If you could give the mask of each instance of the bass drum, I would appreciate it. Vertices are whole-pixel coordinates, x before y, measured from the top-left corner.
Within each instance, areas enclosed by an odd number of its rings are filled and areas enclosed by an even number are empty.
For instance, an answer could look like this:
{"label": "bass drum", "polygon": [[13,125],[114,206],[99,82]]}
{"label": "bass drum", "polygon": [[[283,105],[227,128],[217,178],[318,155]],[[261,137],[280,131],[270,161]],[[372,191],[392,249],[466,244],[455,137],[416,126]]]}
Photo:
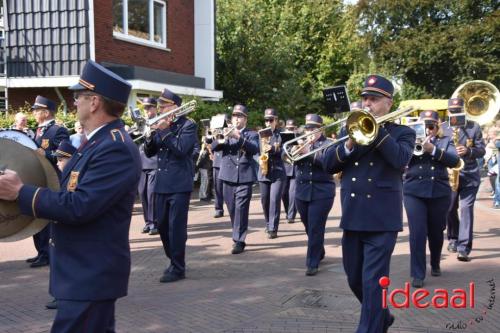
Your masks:
{"label": "bass drum", "polygon": [[3,138],[11,140],[19,143],[26,147],[30,148],[31,149],[36,150],[38,147],[35,141],[28,136],[28,135],[21,131],[13,129],[8,129],[6,130],[1,130],[0,133],[0,138]]}
{"label": "bass drum", "polygon": [[[0,137],[0,165],[17,172],[23,183],[36,186],[49,188],[53,190],[59,190],[59,181],[55,170],[45,157],[35,151],[36,145],[28,136],[21,132],[8,130],[0,132],[0,135],[10,131],[8,139],[6,136]],[[47,225],[48,220],[22,215],[17,202],[0,200],[0,242],[17,241],[29,237],[42,230]]]}

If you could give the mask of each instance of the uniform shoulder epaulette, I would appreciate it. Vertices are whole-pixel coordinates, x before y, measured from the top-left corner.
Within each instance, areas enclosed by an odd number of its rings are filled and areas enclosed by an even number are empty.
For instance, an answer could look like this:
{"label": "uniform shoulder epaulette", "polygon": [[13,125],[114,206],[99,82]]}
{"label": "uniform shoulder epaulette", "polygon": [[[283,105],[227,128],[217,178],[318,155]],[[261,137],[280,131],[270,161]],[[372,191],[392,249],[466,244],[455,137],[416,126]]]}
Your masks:
{"label": "uniform shoulder epaulette", "polygon": [[193,119],[189,117],[186,117],[186,119],[190,121],[195,124],[196,124],[196,121]]}
{"label": "uniform shoulder epaulette", "polygon": [[112,137],[113,141],[117,141],[124,142],[125,140],[124,136],[123,135],[119,129],[112,129],[110,132],[110,133]]}

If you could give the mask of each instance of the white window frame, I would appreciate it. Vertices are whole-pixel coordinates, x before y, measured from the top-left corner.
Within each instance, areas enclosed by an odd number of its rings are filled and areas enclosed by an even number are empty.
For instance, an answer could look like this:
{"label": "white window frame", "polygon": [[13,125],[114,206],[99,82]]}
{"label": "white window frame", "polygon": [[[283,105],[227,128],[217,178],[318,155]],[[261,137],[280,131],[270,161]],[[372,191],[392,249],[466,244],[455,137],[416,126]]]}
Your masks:
{"label": "white window frame", "polygon": [[[167,1],[163,0],[148,0],[148,14],[150,18],[149,23],[149,32],[150,37],[149,40],[133,36],[128,34],[128,0],[123,0],[123,32],[113,31],[113,37],[117,39],[141,45],[160,49],[170,51],[170,50],[167,46]],[[154,4],[157,3],[163,5],[164,9],[162,12],[162,27],[163,25],[162,38],[163,42],[161,43],[154,41]]]}

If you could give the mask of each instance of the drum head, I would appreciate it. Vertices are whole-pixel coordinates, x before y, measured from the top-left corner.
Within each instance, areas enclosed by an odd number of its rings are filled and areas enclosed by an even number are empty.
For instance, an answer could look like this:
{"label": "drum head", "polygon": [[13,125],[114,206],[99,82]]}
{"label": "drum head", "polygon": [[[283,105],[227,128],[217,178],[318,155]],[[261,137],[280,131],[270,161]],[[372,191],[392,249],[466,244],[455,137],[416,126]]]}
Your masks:
{"label": "drum head", "polygon": [[[0,138],[0,165],[4,165],[8,168],[17,172],[23,183],[37,186],[46,187],[56,190],[59,188],[58,179],[56,172],[50,163],[42,156],[35,151],[22,145],[13,140],[4,138]],[[0,200],[0,241],[16,241],[31,236],[44,228],[49,221],[35,218],[30,216],[22,215],[17,202],[12,202]]]}
{"label": "drum head", "polygon": [[0,131],[0,138],[10,139],[11,140],[19,143],[26,147],[30,148],[31,149],[36,150],[38,147],[34,140],[29,137],[28,135],[21,131],[13,129],[7,129],[9,130],[4,130]]}

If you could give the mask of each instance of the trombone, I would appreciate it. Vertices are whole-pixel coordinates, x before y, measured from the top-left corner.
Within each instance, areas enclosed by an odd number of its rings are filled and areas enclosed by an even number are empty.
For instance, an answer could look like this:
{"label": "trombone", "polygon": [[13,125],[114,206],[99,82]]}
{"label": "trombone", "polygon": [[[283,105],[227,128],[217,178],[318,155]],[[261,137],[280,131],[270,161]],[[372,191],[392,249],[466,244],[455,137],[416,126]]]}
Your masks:
{"label": "trombone", "polygon": [[[352,110],[347,117],[321,127],[311,132],[302,135],[285,143],[283,148],[288,158],[294,162],[301,160],[327,148],[333,145],[344,141],[350,138],[358,145],[370,145],[377,137],[380,126],[385,122],[395,120],[414,111],[413,105],[376,118],[371,114],[368,108],[357,110]],[[322,131],[340,123],[344,123],[348,134],[334,141],[330,141],[321,146],[302,154],[303,146],[312,143],[304,138]],[[292,149],[290,146],[296,145],[300,142],[306,142]]]}
{"label": "trombone", "polygon": [[152,135],[154,131],[151,127],[155,124],[164,119],[172,116],[176,119],[195,111],[197,104],[197,100],[193,100],[174,109],[150,119],[139,118],[136,120],[136,127],[135,131],[142,134],[137,138],[133,140],[136,141],[144,137],[148,138]]}

